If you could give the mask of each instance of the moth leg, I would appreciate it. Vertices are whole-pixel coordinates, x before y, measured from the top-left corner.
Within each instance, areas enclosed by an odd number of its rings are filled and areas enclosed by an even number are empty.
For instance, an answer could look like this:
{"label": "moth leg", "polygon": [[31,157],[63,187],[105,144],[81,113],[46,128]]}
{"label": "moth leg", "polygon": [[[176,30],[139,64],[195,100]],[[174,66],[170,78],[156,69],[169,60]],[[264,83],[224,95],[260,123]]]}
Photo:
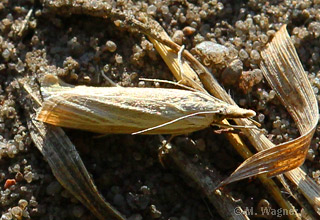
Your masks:
{"label": "moth leg", "polygon": [[122,87],[120,86],[114,82],[108,77],[106,76],[102,70],[101,69],[101,74],[105,80],[109,83],[111,83],[109,84],[113,87]]}
{"label": "moth leg", "polygon": [[243,125],[231,125],[223,124],[214,123],[210,124],[212,125],[224,128],[242,129],[254,129],[259,131],[262,132],[260,128],[259,130],[259,128],[255,126],[247,125],[241,126]]}
{"label": "moth leg", "polygon": [[112,134],[107,134],[109,133],[105,134],[100,134],[93,136],[93,139],[97,139],[104,138],[111,135]]}
{"label": "moth leg", "polygon": [[163,167],[165,167],[163,159],[165,155],[169,152],[170,147],[168,145],[172,140],[173,138],[177,136],[178,135],[171,135],[169,139],[168,140],[164,140],[162,137],[161,139],[163,139],[162,141],[162,145],[163,146],[159,147],[158,152],[158,157],[159,161]]}
{"label": "moth leg", "polygon": [[248,120],[249,120],[255,125],[258,127],[261,127],[261,124],[253,119],[252,118],[248,118]]}

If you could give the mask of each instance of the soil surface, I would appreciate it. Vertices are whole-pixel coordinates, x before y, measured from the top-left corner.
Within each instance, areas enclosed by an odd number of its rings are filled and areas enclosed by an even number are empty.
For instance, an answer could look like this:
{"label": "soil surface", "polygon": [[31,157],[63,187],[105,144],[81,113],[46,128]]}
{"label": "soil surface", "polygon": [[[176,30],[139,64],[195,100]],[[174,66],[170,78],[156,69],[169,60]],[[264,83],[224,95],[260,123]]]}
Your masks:
{"label": "soil surface", "polygon": [[[30,138],[27,126],[26,111],[21,103],[21,89],[16,80],[25,77],[35,78],[39,75],[46,73],[56,74],[66,82],[76,85],[101,86],[110,86],[110,82],[102,76],[105,75],[120,86],[131,87],[174,87],[167,84],[155,82],[143,82],[138,78],[162,79],[174,81],[172,74],[146,36],[130,28],[121,26],[121,21],[112,17],[94,16],[71,7],[60,10],[48,1],[27,0],[23,1],[11,0],[1,0],[0,5],[0,189],[0,208],[1,220],[24,219],[62,220],[67,219],[97,219],[90,212],[59,184],[53,175],[49,166]],[[280,27],[285,23],[319,101],[320,75],[320,4],[320,0],[290,1],[275,1],[255,0],[244,1],[214,0],[208,1],[164,0],[136,1],[122,0],[111,4],[127,15],[139,16],[139,12],[143,12],[159,22],[176,43],[183,45],[205,63],[201,55],[196,55],[195,46],[204,41],[211,41],[226,47],[228,54],[220,53],[223,61],[217,60],[209,65],[214,75],[240,106],[257,112],[255,120],[262,124],[272,142],[276,144],[300,136],[293,121],[263,78],[259,68],[260,52]],[[161,138],[157,135],[115,135],[111,134],[101,137],[94,133],[69,129],[63,129],[77,148],[86,167],[92,176],[99,190],[109,203],[130,220],[151,219],[192,220],[223,219],[194,183],[184,175],[168,160],[163,167],[158,159],[158,149],[161,145]],[[172,142],[194,162],[208,168],[215,167],[225,179],[243,160],[232,147],[222,133],[215,132],[218,128],[210,128],[174,138]],[[279,208],[272,198],[257,179],[248,179],[228,185],[225,189],[236,198],[241,206],[256,209],[262,206]],[[317,128],[304,167],[305,171],[320,185],[319,156],[319,128]],[[286,216],[262,216],[262,219],[286,219]],[[300,206],[288,196],[299,212],[303,212]]]}

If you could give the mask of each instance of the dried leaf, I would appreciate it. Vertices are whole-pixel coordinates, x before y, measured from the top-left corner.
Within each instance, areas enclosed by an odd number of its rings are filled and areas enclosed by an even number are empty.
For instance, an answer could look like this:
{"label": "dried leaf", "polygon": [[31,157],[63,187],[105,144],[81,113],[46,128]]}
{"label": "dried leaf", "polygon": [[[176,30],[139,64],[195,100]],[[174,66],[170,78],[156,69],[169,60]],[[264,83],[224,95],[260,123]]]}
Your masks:
{"label": "dried leaf", "polygon": [[73,144],[61,128],[43,123],[34,119],[35,115],[34,108],[36,105],[34,101],[41,106],[41,102],[35,91],[40,88],[36,88],[32,89],[28,79],[21,79],[20,83],[27,92],[30,99],[20,98],[21,102],[25,109],[30,135],[35,145],[47,161],[54,175],[61,185],[66,189],[95,215],[99,219],[114,219],[123,220],[126,218],[109,204],[98,191],[94,182],[84,165],[81,158]]}
{"label": "dried leaf", "polygon": [[61,128],[45,124],[32,119],[28,122],[28,127],[33,141],[39,150],[47,160],[51,168],[54,175],[63,187],[66,189],[87,207],[98,219],[112,219],[123,220],[126,218],[108,203],[98,191],[91,177],[85,167],[79,155],[74,146]]}
{"label": "dried leaf", "polygon": [[[186,49],[183,54],[185,58],[189,61],[192,67],[196,69],[199,76],[204,86],[211,94],[217,97],[226,102],[236,105],[236,104],[229,94],[221,87],[216,79],[207,70],[201,63],[199,63]],[[265,176],[261,175],[258,177],[265,187],[276,201],[283,209],[290,210],[295,210],[293,206],[283,198],[282,194],[276,184],[270,179]],[[237,134],[228,133],[226,135],[228,139],[239,153],[242,157],[247,158],[252,155],[248,148]],[[159,44],[160,46],[156,48],[161,55],[163,50],[168,50],[169,44],[171,48],[179,49],[179,45],[171,45],[175,43],[162,40],[163,39],[152,40],[152,37],[148,35],[151,39],[154,44]],[[261,147],[267,146],[267,144],[274,145],[263,135],[257,134],[264,140],[255,143],[261,144]],[[177,66],[177,59],[175,54],[171,58],[166,61],[166,64],[170,66],[171,65]],[[252,121],[244,119],[236,119],[235,121],[241,125],[252,125]],[[170,68],[172,71],[174,76],[179,80],[182,79],[176,77],[180,77],[178,68]],[[295,212],[288,216],[289,219],[297,219],[297,213]],[[195,83],[190,83],[190,80],[187,79],[187,83],[194,88],[199,88]],[[254,134],[250,137],[254,137],[257,135],[256,130],[249,130],[249,134],[252,133]],[[181,166],[181,171],[188,173],[184,166]],[[158,31],[162,37],[165,37],[162,30]],[[224,120],[224,123],[229,124],[227,120]],[[256,137],[251,140],[257,140]],[[194,75],[190,72],[190,76]],[[164,44],[168,46],[165,48]],[[164,53],[169,53],[165,51]],[[198,186],[201,188],[203,186]],[[171,54],[174,52],[170,52]],[[216,206],[215,204],[212,205]]]}
{"label": "dried leaf", "polygon": [[260,65],[264,75],[273,89],[275,90],[284,106],[286,107],[296,123],[302,136],[291,141],[281,144],[269,149],[259,152],[242,163],[234,173],[221,184],[227,184],[242,179],[264,173],[271,177],[293,169],[300,166],[304,161],[313,135],[318,121],[318,105],[310,83],[307,77],[286,29],[284,25],[276,34],[272,41],[262,53],[263,62]]}

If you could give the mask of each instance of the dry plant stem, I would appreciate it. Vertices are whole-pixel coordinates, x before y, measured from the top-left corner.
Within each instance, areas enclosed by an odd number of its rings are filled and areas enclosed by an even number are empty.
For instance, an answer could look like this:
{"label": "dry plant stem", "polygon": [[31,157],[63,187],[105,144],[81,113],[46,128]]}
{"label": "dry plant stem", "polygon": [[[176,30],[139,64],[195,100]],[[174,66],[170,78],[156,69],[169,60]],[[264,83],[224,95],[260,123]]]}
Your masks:
{"label": "dry plant stem", "polygon": [[[192,63],[199,67],[198,70],[205,71],[200,76],[201,80],[203,84],[209,86],[207,89],[210,93],[215,95],[222,99],[224,97],[219,95],[227,94],[226,95],[228,98],[229,103],[235,103],[231,98],[207,70],[203,65],[196,60]],[[268,178],[264,175],[257,176],[258,177],[278,204],[281,208],[288,210],[295,210],[293,206],[286,200],[284,199],[280,190],[274,182],[273,180]],[[253,155],[248,148],[237,134],[227,133],[226,135],[228,139],[240,155],[245,159],[249,158]],[[165,59],[167,64],[168,65],[176,66],[178,62],[177,55],[173,52],[171,52],[167,49],[168,47],[149,36],[149,37],[154,44],[160,55],[164,57],[165,56],[161,54],[172,54],[169,60],[168,55]],[[190,73],[190,68],[183,70],[189,77],[196,73],[191,69],[192,73]],[[190,58],[189,61],[195,59],[188,51],[184,50],[185,55]],[[176,73],[172,72],[174,76],[179,75],[180,70],[177,68],[172,68]],[[165,39],[167,35],[163,29],[159,34]],[[288,218],[291,219],[299,219],[296,214],[294,215],[289,215]],[[181,168],[183,172],[188,172],[185,171],[183,165]],[[228,124],[227,119],[222,122]],[[176,45],[176,48],[180,48],[180,46]],[[172,44],[176,44],[173,41]]]}
{"label": "dry plant stem", "polygon": [[47,160],[51,168],[54,175],[61,185],[77,198],[84,205],[99,219],[103,220],[106,219],[113,219],[124,220],[125,218],[114,208],[108,203],[104,199],[99,193],[84,165],[74,146],[61,128],[44,124],[35,120],[30,120],[28,126],[33,141],[39,150]]}
{"label": "dry plant stem", "polygon": [[[288,34],[285,26],[283,26],[266,49],[262,54],[263,62],[261,62],[261,68],[270,85],[277,93],[280,99],[295,121],[302,136],[292,141],[284,143],[276,146],[272,143],[263,135],[256,133],[254,130],[248,131],[248,137],[258,150],[265,150],[260,152],[251,160],[246,161],[236,170],[235,175],[230,177],[232,179],[245,176],[249,176],[257,172],[251,167],[254,166],[263,171],[267,169],[271,170],[271,174],[275,175],[281,173],[302,163],[306,154],[316,125],[318,121],[318,106],[311,86],[301,64],[294,47]],[[299,168],[286,172],[285,175],[298,187],[314,209],[319,214],[319,209],[320,187]],[[247,120],[236,120],[242,124],[246,124]],[[272,156],[273,152],[277,153]],[[273,160],[268,159],[273,157]]]}
{"label": "dry plant stem", "polygon": [[[128,23],[133,24],[130,26],[137,29],[148,36],[149,38],[154,44],[156,48],[167,64],[179,82],[181,79],[180,71],[178,63],[176,59],[177,53],[180,49],[180,46],[171,41],[164,31],[160,31],[160,35],[149,26],[142,23],[131,17],[129,18],[120,12],[112,13],[110,11],[117,11],[110,8],[107,3],[98,2],[95,8],[85,2],[80,4],[80,1],[70,1],[69,4],[64,1],[58,2],[60,1],[51,2],[53,1],[43,1],[44,5],[54,10],[58,13],[66,13],[87,14],[99,17],[111,17],[111,19],[115,19],[120,18]],[[198,67],[195,69],[200,69],[200,76],[205,84],[205,88],[216,97],[221,98],[219,94],[223,94],[224,90],[220,87],[218,83],[201,63],[194,58],[187,50],[184,49],[183,56],[187,58],[191,64]],[[238,147],[238,151],[243,152],[242,155],[251,155],[248,149],[243,147],[245,146],[238,136],[231,138],[233,144]],[[268,191],[279,193],[273,195],[278,204],[282,205],[282,208],[291,208],[282,197],[280,191],[273,188]],[[190,78],[197,82],[199,82],[197,75],[187,64],[184,64],[184,74],[189,74],[186,78]],[[203,91],[203,88],[191,83],[195,88]],[[150,22],[155,26],[159,27],[156,22]],[[169,48],[173,49],[176,53],[169,52]],[[235,104],[232,99],[227,101]],[[212,81],[216,83],[216,85],[211,85]],[[218,87],[218,92],[213,88]],[[265,182],[272,181],[266,179]],[[276,184],[268,184],[272,186]],[[190,86],[190,83],[186,84]],[[264,178],[263,176],[258,178]]]}
{"label": "dry plant stem", "polygon": [[[107,202],[104,199],[97,189],[91,177],[85,167],[75,147],[61,128],[45,124],[41,122],[34,120],[35,114],[27,109],[34,109],[30,106],[25,108],[28,121],[28,127],[32,139],[36,146],[46,159],[54,175],[61,185],[73,195],[94,214],[97,218],[102,220],[107,219],[111,219],[124,220],[125,218],[121,214]],[[29,85],[25,84],[24,86],[26,91],[30,94],[32,91]],[[38,101],[38,97],[31,93],[34,100],[32,101]]]}
{"label": "dry plant stem", "polygon": [[31,15],[33,11],[33,9],[30,9],[27,14],[24,20],[23,21],[22,25],[18,33],[17,32],[17,37],[22,37],[28,28],[28,22],[30,19]]}
{"label": "dry plant stem", "polygon": [[[279,93],[281,100],[293,117],[301,134],[301,142],[306,142],[305,152],[307,150],[318,121],[319,112],[317,102],[311,86],[304,71],[293,45],[287,32],[286,31],[285,27],[282,27],[279,34],[275,37],[273,45],[268,48],[262,55],[265,62],[261,63],[261,67],[265,75],[268,74],[267,79],[273,87],[277,87],[277,81],[281,78],[274,75],[278,70],[281,75],[284,67],[287,71],[291,71],[287,74],[290,82],[292,82],[293,86],[283,86],[285,89],[280,88]],[[305,172],[299,168],[285,173],[286,177],[296,184],[319,215],[320,212],[320,188],[311,178],[307,176]],[[300,93],[296,95],[302,100],[291,99],[292,92],[288,94],[284,94],[288,89],[288,87],[293,91]],[[278,54],[283,52],[283,57],[276,57],[272,54]],[[285,60],[289,63],[286,66],[281,62],[278,62]],[[283,48],[278,45],[286,45]],[[275,65],[270,65],[271,62]],[[294,90],[297,86],[298,89]]]}
{"label": "dry plant stem", "polygon": [[[178,168],[189,178],[198,185],[198,186],[205,195],[214,206],[218,212],[224,219],[243,220],[248,220],[249,218],[246,214],[246,212],[241,209],[231,197],[230,195],[227,195],[218,190],[214,194],[213,192],[217,184],[223,179],[219,175],[217,171],[210,169],[210,172],[199,166],[194,165],[194,163],[187,157],[174,146],[170,146],[167,150],[167,152]],[[234,210],[241,211],[242,214],[236,214]],[[205,173],[209,173],[210,178],[209,176]]]}
{"label": "dry plant stem", "polygon": [[[313,207],[315,211],[319,213],[320,201],[320,188],[311,178],[306,175],[304,171],[299,168],[296,169],[288,172],[287,171],[286,175],[290,180],[296,184]],[[199,76],[203,84],[208,91],[215,96],[225,101],[230,103],[235,104],[231,97],[229,96],[214,78],[198,61],[196,61],[191,63],[196,65],[195,66],[200,72]],[[251,141],[255,147],[259,150],[264,150],[274,146],[265,136],[253,130],[250,130],[248,136]],[[279,189],[276,197],[275,198],[279,205],[287,205],[285,206],[293,208],[291,204],[284,200]],[[235,146],[241,146],[237,139],[239,138],[234,139],[230,134],[227,134],[229,141]],[[236,122],[240,125],[250,125],[253,123],[246,119],[237,119]],[[185,50],[183,54],[189,61],[194,60],[190,57],[193,56]],[[179,47],[173,43],[168,43],[160,39],[164,43],[169,46],[171,46],[177,51]],[[271,192],[274,193],[275,191],[272,186],[276,184],[267,184],[271,186]],[[237,148],[239,152],[243,152],[242,146],[241,149]],[[247,150],[242,156],[249,154]],[[260,174],[261,178],[264,177]],[[309,145],[307,142],[305,145]],[[265,180],[261,181],[265,183]],[[317,113],[313,114],[316,115]]]}
{"label": "dry plant stem", "polygon": [[[105,2],[99,1],[95,1],[95,5],[91,5],[89,1],[61,1],[54,1],[44,0],[43,3],[46,7],[53,9],[56,13],[67,14],[73,13],[80,14],[86,14],[99,17],[107,17],[109,16],[113,19],[120,19],[124,21],[123,24],[124,26],[129,23],[132,23],[131,27],[134,27],[147,35],[152,37],[158,41],[170,47],[175,51],[179,51],[180,47],[171,41],[165,40],[160,37],[144,25],[129,18],[122,13],[118,10],[112,10],[116,13],[111,13],[111,9],[109,4]],[[198,66],[198,70],[197,71],[204,86],[210,93],[219,98],[227,102],[234,104],[234,102],[232,99],[224,90],[207,70],[185,50],[183,54],[192,64]],[[258,148],[256,149],[262,149],[261,145],[266,145],[264,144],[259,144],[258,139],[252,143]],[[315,184],[309,177],[305,178],[315,186],[312,188],[318,188]],[[242,124],[252,123],[247,120],[237,121]],[[310,194],[302,186],[301,190],[303,190],[306,195]],[[304,182],[306,185],[310,185],[310,183]],[[239,144],[240,147],[243,144]],[[240,148],[239,151],[243,151]]]}

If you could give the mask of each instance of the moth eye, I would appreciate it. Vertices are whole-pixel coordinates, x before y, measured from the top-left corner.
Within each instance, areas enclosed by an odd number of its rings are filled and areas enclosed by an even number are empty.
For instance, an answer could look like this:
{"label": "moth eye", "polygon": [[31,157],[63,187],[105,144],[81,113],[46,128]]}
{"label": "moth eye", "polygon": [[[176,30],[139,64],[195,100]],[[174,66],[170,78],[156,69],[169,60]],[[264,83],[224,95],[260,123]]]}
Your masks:
{"label": "moth eye", "polygon": [[218,114],[225,115],[225,109],[223,108],[221,109],[219,109]]}
{"label": "moth eye", "polygon": [[216,118],[219,120],[223,120],[225,117],[225,110],[223,109],[219,109],[217,113],[216,114]]}

